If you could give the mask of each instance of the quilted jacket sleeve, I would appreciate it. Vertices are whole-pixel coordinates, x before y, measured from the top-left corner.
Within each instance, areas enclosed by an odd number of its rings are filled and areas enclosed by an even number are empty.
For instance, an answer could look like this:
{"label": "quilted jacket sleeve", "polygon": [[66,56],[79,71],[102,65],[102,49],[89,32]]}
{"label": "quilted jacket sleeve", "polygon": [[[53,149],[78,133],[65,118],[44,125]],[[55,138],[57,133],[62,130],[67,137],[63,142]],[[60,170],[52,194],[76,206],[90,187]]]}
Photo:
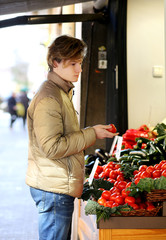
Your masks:
{"label": "quilted jacket sleeve", "polygon": [[[79,153],[95,143],[96,139],[96,135],[94,129],[90,127],[80,130],[79,128],[75,129],[74,126],[74,117],[70,125],[71,115],[69,120],[65,126],[64,116],[63,116],[61,107],[58,101],[52,98],[43,98],[37,105],[34,112],[33,117],[33,124],[34,132],[38,146],[37,146],[45,157],[52,159],[58,159],[62,158]],[[66,128],[68,128],[67,135],[66,132]]]}

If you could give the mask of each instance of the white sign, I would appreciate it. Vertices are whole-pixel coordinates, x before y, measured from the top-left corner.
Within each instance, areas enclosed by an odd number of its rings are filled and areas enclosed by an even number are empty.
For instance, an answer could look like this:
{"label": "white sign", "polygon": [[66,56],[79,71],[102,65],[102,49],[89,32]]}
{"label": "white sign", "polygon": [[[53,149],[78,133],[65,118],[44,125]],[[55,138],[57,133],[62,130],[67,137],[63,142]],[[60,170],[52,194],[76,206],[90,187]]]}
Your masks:
{"label": "white sign", "polygon": [[119,136],[118,135],[118,140],[116,150],[115,157],[116,155],[117,160],[119,160],[121,151],[122,143],[123,138]]}
{"label": "white sign", "polygon": [[120,155],[122,144],[123,137],[119,136],[115,136],[114,140],[111,147],[109,155],[113,155],[112,154],[115,148],[116,143],[117,145],[116,147],[116,151],[115,155],[118,161],[120,157]]}
{"label": "white sign", "polygon": [[95,161],[95,163],[92,169],[91,173],[89,177],[89,185],[91,185],[93,181],[94,176],[99,162],[99,161],[98,157]]}

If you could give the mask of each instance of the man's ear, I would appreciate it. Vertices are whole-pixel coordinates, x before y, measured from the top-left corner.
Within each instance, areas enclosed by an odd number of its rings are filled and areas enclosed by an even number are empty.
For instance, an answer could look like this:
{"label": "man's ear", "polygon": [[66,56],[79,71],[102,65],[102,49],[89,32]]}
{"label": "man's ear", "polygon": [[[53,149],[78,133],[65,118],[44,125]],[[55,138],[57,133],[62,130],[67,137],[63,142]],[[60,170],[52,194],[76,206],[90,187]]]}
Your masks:
{"label": "man's ear", "polygon": [[53,60],[53,67],[56,68],[58,67],[58,64],[56,60]]}

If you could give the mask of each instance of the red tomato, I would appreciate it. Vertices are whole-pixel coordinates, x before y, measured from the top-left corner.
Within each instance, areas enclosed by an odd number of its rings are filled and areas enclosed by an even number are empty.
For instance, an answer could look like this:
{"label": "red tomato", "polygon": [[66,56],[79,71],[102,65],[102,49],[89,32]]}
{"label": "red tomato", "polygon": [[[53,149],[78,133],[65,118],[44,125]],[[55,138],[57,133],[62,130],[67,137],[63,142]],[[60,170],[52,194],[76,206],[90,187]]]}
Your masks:
{"label": "red tomato", "polygon": [[115,207],[119,206],[119,204],[114,202],[112,205],[112,208]]}
{"label": "red tomato", "polygon": [[134,176],[140,172],[138,170],[134,170],[133,174]]}
{"label": "red tomato", "polygon": [[117,176],[117,172],[115,170],[111,170],[109,174],[109,178],[116,179]]}
{"label": "red tomato", "polygon": [[139,206],[140,209],[146,209],[146,204],[144,203],[140,203]]}
{"label": "red tomato", "polygon": [[149,202],[146,202],[147,206],[146,210],[150,211],[155,209],[155,205],[154,207],[153,203]]}
{"label": "red tomato", "polygon": [[136,185],[138,184],[141,178],[139,177],[135,179],[134,182]]}
{"label": "red tomato", "polygon": [[101,205],[103,205],[103,207],[106,201],[106,199],[105,199],[101,197],[100,197],[97,202]]}
{"label": "red tomato", "polygon": [[107,201],[104,205],[106,207],[110,207],[111,209],[114,202],[112,201]]}
{"label": "red tomato", "polygon": [[139,167],[139,171],[145,171],[147,167],[147,165],[142,165]]}
{"label": "red tomato", "polygon": [[99,174],[99,178],[103,178],[106,179],[104,172],[103,172]]}
{"label": "red tomato", "polygon": [[140,176],[142,178],[150,178],[151,177],[151,173],[146,171],[143,171]]}
{"label": "red tomato", "polygon": [[113,169],[114,169],[115,164],[112,162],[110,162],[105,166],[110,168]]}
{"label": "red tomato", "polygon": [[164,170],[163,170],[161,175],[165,177],[166,177],[166,169]]}
{"label": "red tomato", "polygon": [[160,170],[161,169],[161,165],[159,164],[155,164],[154,166],[156,170]]}
{"label": "red tomato", "polygon": [[114,184],[116,180],[114,179],[109,178],[106,180]]}
{"label": "red tomato", "polygon": [[117,164],[116,163],[114,168],[116,169],[120,169],[121,165]]}
{"label": "red tomato", "polygon": [[98,165],[96,171],[99,175],[103,170],[103,167]]}
{"label": "red tomato", "polygon": [[106,168],[104,171],[104,175],[106,178],[109,177],[110,172],[110,168]]}
{"label": "red tomato", "polygon": [[97,172],[95,172],[94,177],[96,180],[97,178],[98,180],[99,176]]}
{"label": "red tomato", "polygon": [[161,165],[161,170],[165,170],[166,168],[166,163],[165,163]]}
{"label": "red tomato", "polygon": [[102,193],[101,197],[107,200],[109,200],[111,193],[109,190],[104,190]]}
{"label": "red tomato", "polygon": [[152,173],[152,177],[155,178],[160,178],[162,171],[160,170],[154,170]]}
{"label": "red tomato", "polygon": [[130,204],[128,205],[133,204],[135,203],[135,198],[131,196],[127,196],[125,199],[125,203]]}
{"label": "red tomato", "polygon": [[117,204],[122,205],[124,204],[124,198],[121,196],[117,196],[115,199],[115,203],[119,203]]}
{"label": "red tomato", "polygon": [[122,175],[123,177],[123,172],[121,172],[120,168],[116,169],[115,167],[115,170],[117,174],[118,175]]}
{"label": "red tomato", "polygon": [[131,204],[133,203],[129,204],[134,210],[138,210],[139,209],[139,205],[135,203]]}
{"label": "red tomato", "polygon": [[118,195],[116,193],[114,193],[112,194],[111,195],[109,200],[111,201],[114,201],[115,203],[115,199]]}
{"label": "red tomato", "polygon": [[132,183],[133,182],[129,182],[126,184],[126,188],[130,187]]}
{"label": "red tomato", "polygon": [[155,169],[155,167],[153,166],[148,166],[146,169],[146,171],[152,173]]}
{"label": "red tomato", "polygon": [[128,196],[130,192],[131,191],[126,191],[126,189],[123,189],[121,192],[121,193],[124,198]]}
{"label": "red tomato", "polygon": [[123,190],[126,186],[127,182],[125,181],[120,181],[119,183],[118,181],[117,187],[118,189]]}
{"label": "red tomato", "polygon": [[166,160],[162,160],[159,164],[161,166],[166,163]]}
{"label": "red tomato", "polygon": [[116,193],[116,195],[120,195],[121,194],[121,190],[116,187],[114,187],[114,190],[113,188],[112,193]]}
{"label": "red tomato", "polygon": [[117,181],[124,181],[124,176],[122,175],[118,175],[117,177]]}
{"label": "red tomato", "polygon": [[117,130],[114,124],[109,124],[110,127],[106,130],[113,133],[115,133],[117,132]]}

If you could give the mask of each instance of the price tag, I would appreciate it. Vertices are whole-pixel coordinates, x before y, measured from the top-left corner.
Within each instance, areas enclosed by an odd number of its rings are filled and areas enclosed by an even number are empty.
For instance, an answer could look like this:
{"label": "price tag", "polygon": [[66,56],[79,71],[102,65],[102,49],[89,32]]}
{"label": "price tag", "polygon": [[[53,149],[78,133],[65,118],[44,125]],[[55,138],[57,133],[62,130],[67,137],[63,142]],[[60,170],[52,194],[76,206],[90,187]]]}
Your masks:
{"label": "price tag", "polygon": [[114,149],[117,141],[118,140],[118,136],[115,136],[110,150],[109,155],[112,155]]}
{"label": "price tag", "polygon": [[92,169],[91,173],[89,177],[89,185],[91,185],[96,171],[99,161],[98,157],[95,161],[95,163]]}
{"label": "price tag", "polygon": [[119,160],[121,151],[122,143],[123,138],[120,136],[118,136],[118,138],[116,150],[115,157],[116,155],[117,160]]}

